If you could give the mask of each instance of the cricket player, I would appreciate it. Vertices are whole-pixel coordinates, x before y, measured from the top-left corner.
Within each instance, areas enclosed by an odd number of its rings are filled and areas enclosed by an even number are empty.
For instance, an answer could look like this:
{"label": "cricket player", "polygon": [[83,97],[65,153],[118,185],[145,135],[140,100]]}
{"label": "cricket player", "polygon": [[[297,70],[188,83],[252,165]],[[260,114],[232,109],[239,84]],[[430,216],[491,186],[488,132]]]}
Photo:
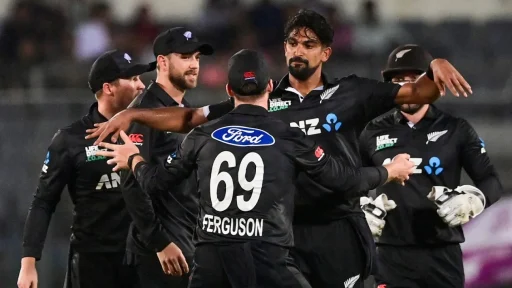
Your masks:
{"label": "cricket player", "polygon": [[102,54],[93,64],[89,76],[89,86],[98,101],[90,106],[88,114],[66,127],[59,129],[53,138],[47,152],[39,179],[39,183],[29,210],[24,229],[21,268],[18,281],[18,288],[34,288],[38,286],[38,277],[36,267],[36,261],[40,260],[50,220],[60,199],[63,189],[67,186],[72,201],[74,205],[71,232],[71,242],[66,279],[64,287],[74,288],[99,287],[137,287],[138,280],[133,270],[123,263],[130,220],[120,189],[120,177],[118,172],[114,172],[106,162],[106,158],[95,154],[101,149],[90,140],[85,139],[85,129],[94,128],[95,123],[106,121],[121,110],[125,109],[136,96],[140,94],[145,87],[138,76],[153,69],[149,65],[136,64],[128,54],[115,49]]}
{"label": "cricket player", "polygon": [[[439,287],[464,288],[463,258],[460,245],[464,240],[462,225],[476,217],[501,197],[503,190],[497,173],[488,156],[484,142],[477,134],[467,120],[449,115],[432,105],[403,104],[370,122],[360,136],[360,145],[364,166],[384,165],[392,162],[395,156],[402,153],[408,153],[416,166],[414,173],[404,187],[390,183],[376,189],[378,197],[374,200],[366,197],[360,198],[368,223],[377,240],[378,252],[377,272],[375,276],[379,288],[416,287]],[[389,56],[386,67],[382,73],[384,81],[402,85],[413,82],[424,73],[432,59],[429,53],[418,45],[403,45],[395,49]],[[460,180],[463,168],[473,181],[474,185],[461,185]]]}

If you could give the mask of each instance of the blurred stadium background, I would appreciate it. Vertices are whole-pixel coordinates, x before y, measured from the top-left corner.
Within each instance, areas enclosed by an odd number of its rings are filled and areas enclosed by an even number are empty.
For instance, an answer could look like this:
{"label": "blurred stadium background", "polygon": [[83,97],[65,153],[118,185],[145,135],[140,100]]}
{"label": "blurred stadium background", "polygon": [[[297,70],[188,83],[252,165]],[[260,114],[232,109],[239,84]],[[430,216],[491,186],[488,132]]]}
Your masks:
{"label": "blurred stadium background", "polygon": [[[388,53],[398,44],[413,43],[424,45],[434,57],[448,58],[459,69],[473,87],[474,95],[468,99],[445,97],[438,102],[438,106],[456,115],[466,117],[485,141],[487,150],[500,173],[508,194],[512,191],[511,163],[512,123],[512,36],[512,0],[506,0],[374,0],[289,1],[231,0],[108,0],[101,2],[82,0],[49,0],[27,1],[0,0],[0,150],[0,287],[15,287],[20,265],[22,228],[49,142],[56,130],[81,117],[94,99],[87,86],[87,76],[91,63],[99,53],[113,47],[126,50],[136,59],[147,62],[154,60],[151,50],[152,40],[162,29],[183,24],[196,30],[202,39],[211,41],[218,50],[214,56],[202,58],[199,87],[186,95],[196,105],[213,103],[225,99],[226,64],[230,55],[241,48],[257,48],[265,52],[273,68],[273,75],[277,80],[287,72],[282,47],[284,21],[301,7],[313,8],[328,17],[335,29],[334,54],[327,66],[328,73],[338,76],[350,74],[379,78]],[[466,227],[467,239],[464,245],[467,287],[512,287],[512,198],[505,198]],[[65,191],[53,218],[42,259],[38,265],[40,288],[62,287],[68,248],[72,206]],[[145,84],[155,75],[149,74],[143,77]]]}

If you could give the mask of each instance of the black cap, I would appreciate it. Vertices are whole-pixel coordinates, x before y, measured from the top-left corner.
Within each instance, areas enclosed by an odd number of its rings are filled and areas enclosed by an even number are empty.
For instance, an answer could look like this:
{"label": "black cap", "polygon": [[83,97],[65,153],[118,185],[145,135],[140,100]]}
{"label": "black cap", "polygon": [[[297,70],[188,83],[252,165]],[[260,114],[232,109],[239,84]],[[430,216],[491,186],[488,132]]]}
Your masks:
{"label": "black cap", "polygon": [[88,79],[88,83],[91,90],[94,93],[102,89],[103,84],[122,78],[128,78],[139,75],[154,70],[154,67],[148,64],[142,64],[134,63],[128,53],[125,53],[118,50],[112,50],[104,53],[94,62],[91,68]]}
{"label": "black cap", "polygon": [[[266,88],[270,79],[269,72],[265,61],[263,55],[253,50],[243,49],[232,56],[228,63],[228,84],[235,93],[240,96],[246,96],[257,95],[263,92]],[[243,92],[243,86],[250,83],[255,83],[257,88],[252,91]]]}
{"label": "black cap", "polygon": [[386,67],[382,72],[382,75],[385,81],[391,81],[394,75],[400,72],[409,71],[416,72],[420,74],[426,72],[433,58],[426,50],[419,46],[414,44],[408,44],[397,47],[389,56]]}
{"label": "black cap", "polygon": [[200,42],[197,38],[193,32],[183,27],[176,27],[167,30],[159,34],[154,41],[153,46],[153,52],[155,56],[162,55],[167,55],[171,53],[177,53],[184,54],[193,53],[197,51],[204,55],[211,55],[214,51],[213,47],[209,44],[204,42]]}

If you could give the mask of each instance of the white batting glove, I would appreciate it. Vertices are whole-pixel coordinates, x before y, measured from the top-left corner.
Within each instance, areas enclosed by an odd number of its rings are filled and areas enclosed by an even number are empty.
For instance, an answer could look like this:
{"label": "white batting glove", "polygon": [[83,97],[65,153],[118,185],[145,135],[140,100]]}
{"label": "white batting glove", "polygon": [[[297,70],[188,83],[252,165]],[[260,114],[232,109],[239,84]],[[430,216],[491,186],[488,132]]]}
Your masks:
{"label": "white batting glove", "polygon": [[386,223],[384,219],[389,211],[397,207],[396,203],[392,200],[389,200],[386,194],[381,194],[374,200],[370,197],[360,197],[360,204],[362,209],[365,214],[366,219],[372,233],[373,237],[377,238],[381,236],[384,227]]}
{"label": "white batting glove", "polygon": [[481,190],[471,185],[462,185],[453,190],[443,186],[434,186],[427,197],[436,204],[439,208],[437,211],[438,215],[451,227],[462,225],[468,222],[473,218],[479,215],[484,210],[486,202],[485,197]]}

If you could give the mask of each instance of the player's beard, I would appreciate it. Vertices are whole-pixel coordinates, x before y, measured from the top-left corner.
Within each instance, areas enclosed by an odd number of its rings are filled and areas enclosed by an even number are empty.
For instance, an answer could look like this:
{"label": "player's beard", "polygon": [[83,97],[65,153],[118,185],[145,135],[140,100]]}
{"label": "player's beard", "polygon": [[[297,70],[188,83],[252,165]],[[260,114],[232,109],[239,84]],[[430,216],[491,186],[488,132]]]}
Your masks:
{"label": "player's beard", "polygon": [[414,114],[420,110],[424,105],[422,104],[404,104],[399,106],[399,109],[403,112],[411,115]]}
{"label": "player's beard", "polygon": [[[289,67],[288,65],[289,72],[293,77],[300,81],[304,81],[310,78],[312,74],[314,74],[317,69],[318,69],[319,65],[315,67],[311,67],[309,66],[309,62],[307,59],[303,59],[299,57],[294,57],[289,60]],[[305,65],[303,66],[295,67],[292,62],[298,63],[302,63]]]}
{"label": "player's beard", "polygon": [[188,90],[196,87],[196,83],[191,84],[193,83],[188,82],[185,78],[187,75],[192,74],[195,72],[193,71],[188,71],[181,75],[174,75],[170,74],[169,77],[169,81],[178,89],[182,91]]}

